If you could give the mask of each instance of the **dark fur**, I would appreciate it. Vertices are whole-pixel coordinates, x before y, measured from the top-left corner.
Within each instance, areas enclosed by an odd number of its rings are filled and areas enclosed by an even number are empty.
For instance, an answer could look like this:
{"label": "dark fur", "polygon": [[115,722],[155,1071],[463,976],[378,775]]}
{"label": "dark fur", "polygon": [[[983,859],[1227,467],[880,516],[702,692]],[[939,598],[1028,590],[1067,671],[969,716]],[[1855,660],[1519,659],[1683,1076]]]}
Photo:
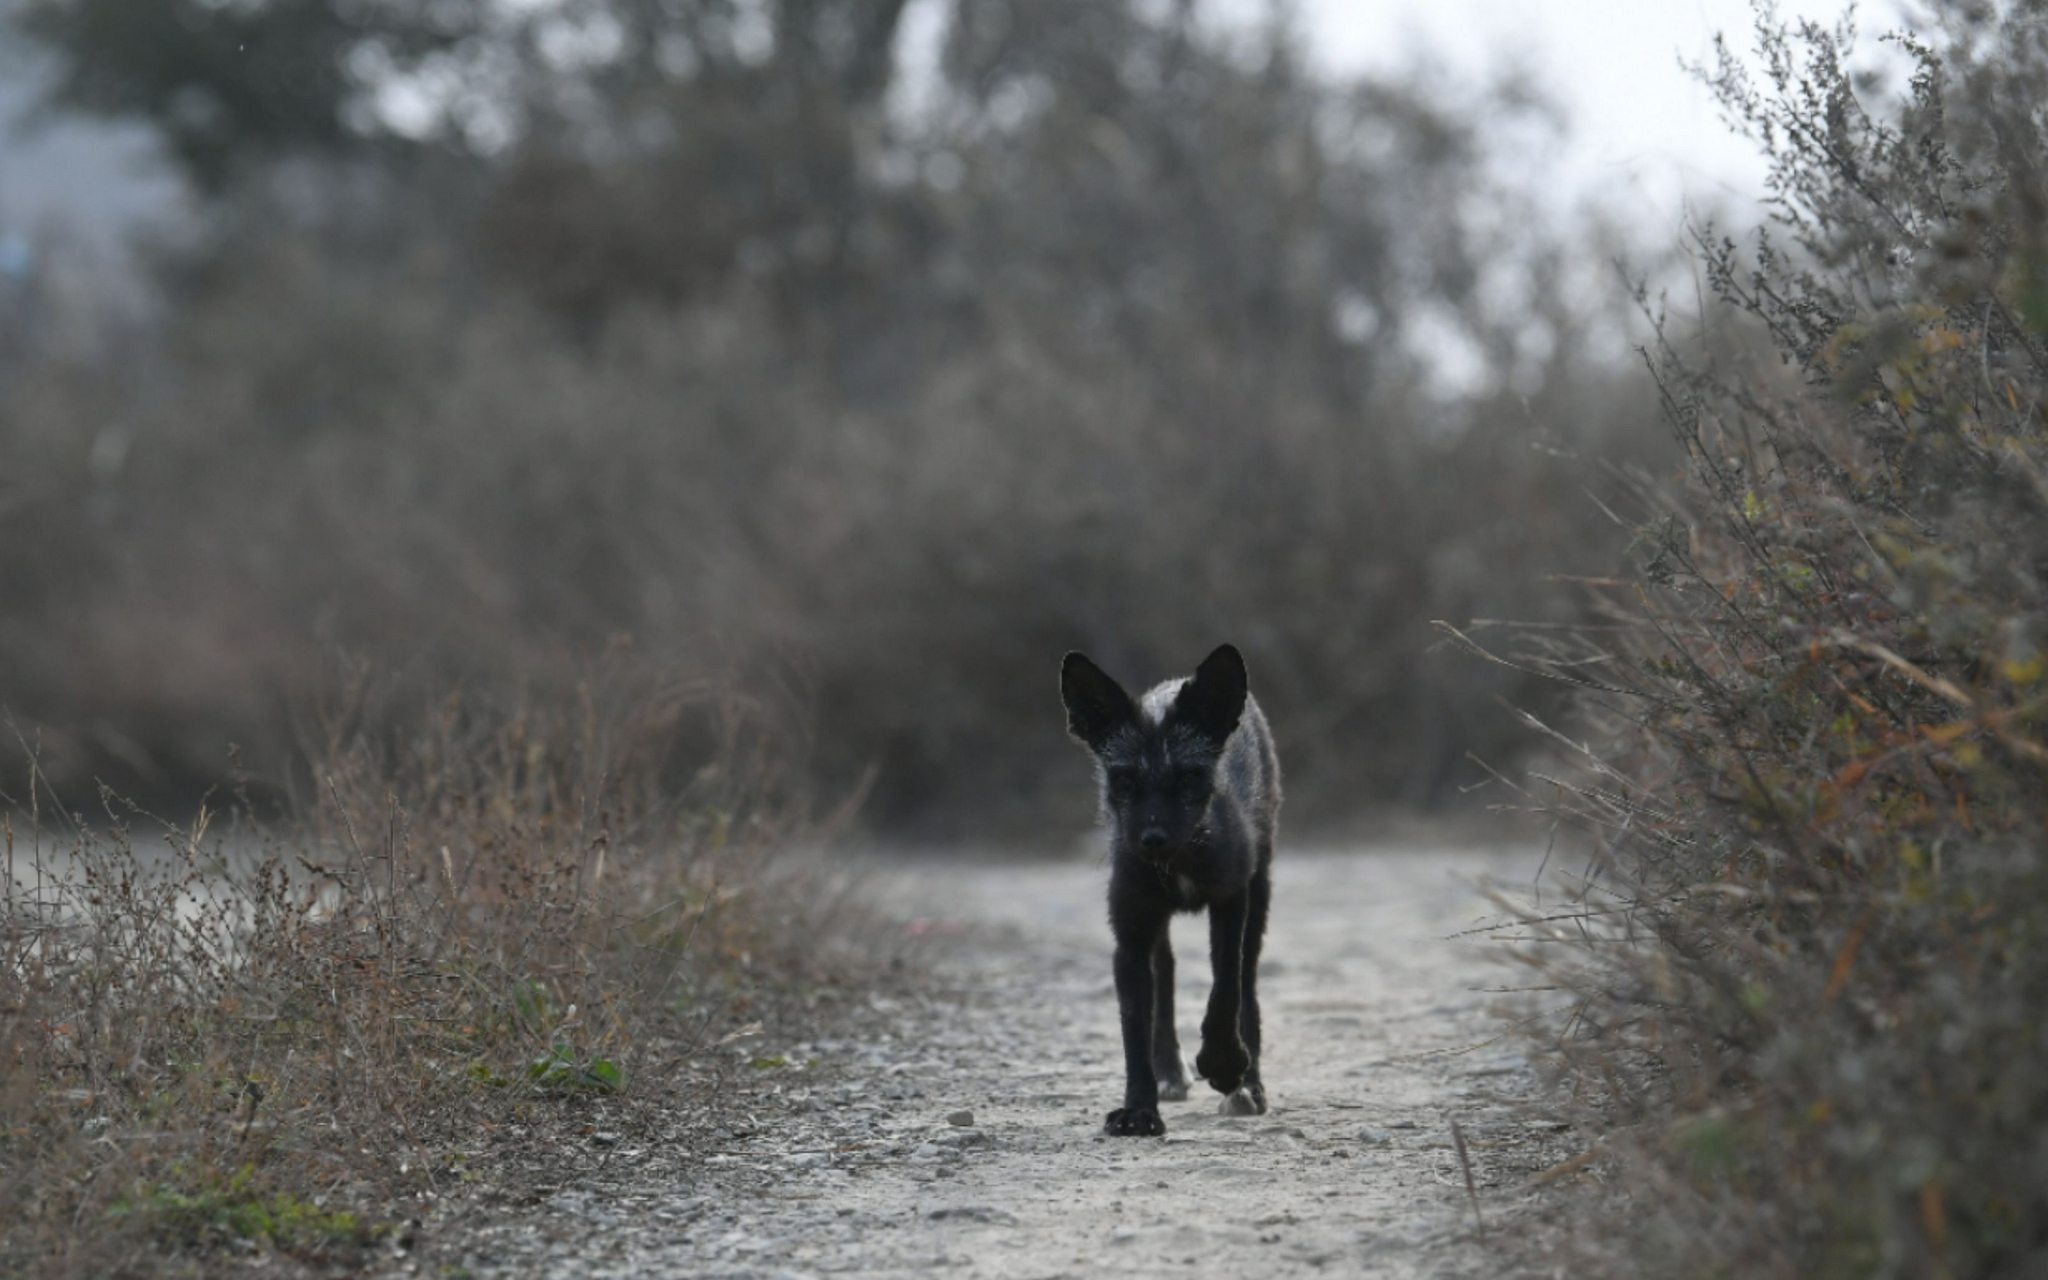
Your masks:
{"label": "dark fur", "polygon": [[1186,1098],[1189,1086],[1173,1021],[1174,962],[1168,927],[1175,912],[1209,911],[1213,979],[1195,1070],[1224,1095],[1227,1114],[1263,1114],[1267,1108],[1259,1070],[1260,1024],[1255,975],[1268,915],[1272,848],[1281,797],[1278,764],[1267,722],[1249,691],[1243,659],[1227,644],[1207,657],[1193,677],[1160,684],[1137,701],[1082,653],[1067,654],[1060,679],[1071,733],[1097,757],[1103,814],[1111,833],[1110,922],[1116,945],[1113,967],[1125,1054],[1126,1084],[1123,1105],[1107,1115],[1106,1132],[1117,1136],[1163,1135],[1158,1103]]}

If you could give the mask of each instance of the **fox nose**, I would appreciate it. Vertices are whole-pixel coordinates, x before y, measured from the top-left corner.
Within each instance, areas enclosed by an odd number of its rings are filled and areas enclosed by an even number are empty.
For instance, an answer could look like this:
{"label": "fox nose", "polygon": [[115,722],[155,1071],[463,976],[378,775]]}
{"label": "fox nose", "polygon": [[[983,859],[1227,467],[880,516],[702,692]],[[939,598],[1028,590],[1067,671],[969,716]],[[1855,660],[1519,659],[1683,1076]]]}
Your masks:
{"label": "fox nose", "polygon": [[1140,846],[1147,850],[1157,850],[1163,848],[1167,842],[1166,834],[1162,828],[1156,827],[1151,827],[1144,830],[1140,836]]}

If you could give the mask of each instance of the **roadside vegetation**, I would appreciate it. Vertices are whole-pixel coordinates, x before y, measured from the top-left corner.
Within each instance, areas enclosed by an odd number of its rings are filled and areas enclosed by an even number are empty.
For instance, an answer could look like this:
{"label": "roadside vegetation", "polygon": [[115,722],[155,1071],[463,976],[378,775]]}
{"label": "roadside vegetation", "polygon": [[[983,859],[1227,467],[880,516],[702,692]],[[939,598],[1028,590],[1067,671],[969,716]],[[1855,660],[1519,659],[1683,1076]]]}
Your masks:
{"label": "roadside vegetation", "polygon": [[1602,626],[1519,657],[1579,689],[1578,774],[1543,778],[1536,803],[1597,837],[1578,900],[1527,921],[1528,956],[1571,996],[1548,1044],[1589,1145],[1583,1166],[1609,1212],[1578,1239],[1577,1273],[1671,1276],[2023,1276],[2048,1266],[2048,469],[2048,135],[2048,12],[2020,5],[1952,10],[1927,39],[1900,41],[1912,78],[1884,93],[1852,76],[1849,33],[1761,16],[1754,56],[1726,53],[1704,73],[1727,112],[1771,157],[1772,221],[1751,240],[1700,229],[1696,251],[1729,342],[1698,342],[1689,324],[1666,320],[1649,355],[1667,419],[1688,459],[1679,491],[1645,485],[1632,580],[1599,596]]}
{"label": "roadside vegetation", "polygon": [[[312,756],[320,789],[295,827],[260,827],[232,791],[207,804],[189,824],[162,823],[108,795],[102,813],[71,817],[28,788],[12,796],[5,834],[12,869],[0,925],[0,1270],[12,1275],[208,1274],[231,1255],[260,1255],[285,1268],[354,1268],[409,1246],[438,1199],[481,1186],[506,1195],[571,1178],[591,1127],[628,1131],[654,1121],[683,1143],[738,1103],[748,1033],[801,1026],[853,971],[851,918],[831,881],[772,856],[790,840],[731,708],[678,694],[611,659],[567,701],[454,697],[413,718],[385,719],[360,679],[333,703]],[[556,1152],[538,1180],[528,1167],[536,1151]]]}

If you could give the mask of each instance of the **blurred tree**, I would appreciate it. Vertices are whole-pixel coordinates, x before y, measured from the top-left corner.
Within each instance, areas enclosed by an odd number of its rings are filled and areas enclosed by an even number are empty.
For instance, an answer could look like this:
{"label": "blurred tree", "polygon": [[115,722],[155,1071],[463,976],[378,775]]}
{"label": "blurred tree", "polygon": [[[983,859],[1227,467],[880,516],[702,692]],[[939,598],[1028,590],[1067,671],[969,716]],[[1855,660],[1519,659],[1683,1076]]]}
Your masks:
{"label": "blurred tree", "polygon": [[586,330],[617,305],[650,302],[671,304],[718,288],[738,270],[775,284],[792,314],[814,311],[843,293],[856,272],[855,232],[884,199],[873,181],[871,154],[887,126],[883,116],[904,0],[783,0],[755,6],[723,0],[588,0],[569,4],[550,20],[616,32],[615,46],[585,69],[552,68],[531,79],[523,108],[528,128],[484,224],[486,251],[505,275]]}
{"label": "blurred tree", "polygon": [[363,99],[376,88],[376,77],[412,68],[476,35],[490,6],[480,0],[224,0],[25,0],[17,19],[23,31],[59,55],[53,98],[58,105],[106,116],[140,119],[160,130],[174,159],[201,190],[218,193],[248,168],[302,155],[334,156],[401,143],[399,136],[377,126]]}
{"label": "blurred tree", "polygon": [[[1505,730],[1482,724],[1507,675],[1443,671],[1426,659],[1431,617],[1545,615],[1538,579],[1600,546],[1591,507],[1560,502],[1561,466],[1529,448],[1531,422],[1548,417],[1568,446],[1603,439],[1619,403],[1576,339],[1588,310],[1565,284],[1574,255],[1490,167],[1500,139],[1543,113],[1525,94],[1457,95],[1422,76],[1333,83],[1312,73],[1285,22],[1224,29],[1186,2],[950,0],[934,66],[903,67],[904,0],[558,0],[534,5],[162,0],[131,30],[117,0],[29,0],[28,24],[63,63],[60,102],[156,121],[209,192],[211,236],[169,260],[176,315],[160,380],[134,401],[136,456],[120,473],[119,524],[75,535],[127,566],[127,583],[199,582],[220,622],[294,688],[313,632],[376,649],[420,635],[450,670],[545,668],[550,653],[629,631],[694,663],[718,654],[763,701],[803,701],[818,725],[812,762],[825,782],[846,785],[880,763],[871,812],[889,825],[1083,802],[1043,684],[1046,655],[1084,645],[1136,680],[1227,636],[1245,648],[1285,737],[1300,814],[1374,796],[1427,802],[1445,792],[1469,747],[1498,758]],[[75,644],[33,637],[52,706],[119,721],[102,641],[80,620]],[[240,679],[202,660],[232,648],[182,610],[194,676],[152,671],[161,685]]]}

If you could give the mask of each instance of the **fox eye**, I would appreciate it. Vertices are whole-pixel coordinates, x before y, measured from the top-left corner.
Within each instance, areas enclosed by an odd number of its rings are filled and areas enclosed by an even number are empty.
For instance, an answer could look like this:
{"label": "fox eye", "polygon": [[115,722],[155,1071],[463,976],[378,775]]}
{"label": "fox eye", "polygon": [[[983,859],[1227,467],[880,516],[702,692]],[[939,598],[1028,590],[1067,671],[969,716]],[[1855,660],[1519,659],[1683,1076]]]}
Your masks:
{"label": "fox eye", "polygon": [[1117,796],[1127,796],[1134,790],[1136,782],[1136,771],[1126,768],[1114,768],[1107,771],[1107,781],[1110,792]]}
{"label": "fox eye", "polygon": [[1208,786],[1210,779],[1208,770],[1188,768],[1179,771],[1176,780],[1177,786],[1184,792],[1198,792]]}

